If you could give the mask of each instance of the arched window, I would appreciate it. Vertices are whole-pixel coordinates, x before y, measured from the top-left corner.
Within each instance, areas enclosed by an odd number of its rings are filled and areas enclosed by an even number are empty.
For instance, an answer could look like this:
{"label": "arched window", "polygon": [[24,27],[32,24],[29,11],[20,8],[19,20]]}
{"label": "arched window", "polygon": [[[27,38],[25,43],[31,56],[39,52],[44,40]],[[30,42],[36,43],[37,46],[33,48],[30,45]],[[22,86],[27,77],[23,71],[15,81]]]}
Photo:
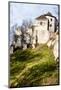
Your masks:
{"label": "arched window", "polygon": [[52,17],[51,20],[52,22]]}

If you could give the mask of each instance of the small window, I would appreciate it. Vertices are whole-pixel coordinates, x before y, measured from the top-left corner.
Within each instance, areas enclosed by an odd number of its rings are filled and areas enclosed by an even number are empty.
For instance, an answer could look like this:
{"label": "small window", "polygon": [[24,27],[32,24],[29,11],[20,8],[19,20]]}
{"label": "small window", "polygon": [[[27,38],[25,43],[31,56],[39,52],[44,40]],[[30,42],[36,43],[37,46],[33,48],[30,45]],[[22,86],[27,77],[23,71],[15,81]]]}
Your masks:
{"label": "small window", "polygon": [[43,22],[40,22],[40,24],[41,26]]}
{"label": "small window", "polygon": [[52,24],[50,24],[50,27],[52,27]]}
{"label": "small window", "polygon": [[51,20],[52,22],[52,17]]}

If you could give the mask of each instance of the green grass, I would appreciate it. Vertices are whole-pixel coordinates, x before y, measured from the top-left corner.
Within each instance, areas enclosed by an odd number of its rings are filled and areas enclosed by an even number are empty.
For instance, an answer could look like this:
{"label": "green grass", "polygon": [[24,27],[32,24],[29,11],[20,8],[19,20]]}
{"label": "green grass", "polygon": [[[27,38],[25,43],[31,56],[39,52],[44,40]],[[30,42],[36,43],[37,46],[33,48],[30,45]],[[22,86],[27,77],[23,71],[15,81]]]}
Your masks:
{"label": "green grass", "polygon": [[15,52],[14,53],[14,54],[10,56],[10,84],[9,82],[10,86],[11,87],[18,87],[31,86],[35,86],[50,85],[55,85],[59,84],[58,79],[58,70],[56,60],[55,62],[53,54],[52,49],[49,48],[45,45],[42,45],[38,46],[38,47],[34,49],[29,49],[31,48],[24,50],[18,50]]}

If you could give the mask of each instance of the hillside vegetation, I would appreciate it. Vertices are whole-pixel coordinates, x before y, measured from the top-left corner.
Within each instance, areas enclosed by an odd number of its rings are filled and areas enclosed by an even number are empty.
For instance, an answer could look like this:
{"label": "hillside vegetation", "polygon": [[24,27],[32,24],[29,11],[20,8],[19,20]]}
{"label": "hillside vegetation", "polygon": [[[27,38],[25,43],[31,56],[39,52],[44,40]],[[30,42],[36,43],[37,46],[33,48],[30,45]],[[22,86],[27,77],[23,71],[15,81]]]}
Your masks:
{"label": "hillside vegetation", "polygon": [[29,49],[31,48],[24,50],[19,50],[15,51],[13,55],[10,56],[10,78],[9,83],[10,87],[20,87],[35,86],[50,85],[55,85],[59,84],[58,79],[58,70],[57,63],[54,59],[54,58],[53,54],[52,49],[49,48],[45,45],[42,45],[38,46],[38,47],[34,49]]}

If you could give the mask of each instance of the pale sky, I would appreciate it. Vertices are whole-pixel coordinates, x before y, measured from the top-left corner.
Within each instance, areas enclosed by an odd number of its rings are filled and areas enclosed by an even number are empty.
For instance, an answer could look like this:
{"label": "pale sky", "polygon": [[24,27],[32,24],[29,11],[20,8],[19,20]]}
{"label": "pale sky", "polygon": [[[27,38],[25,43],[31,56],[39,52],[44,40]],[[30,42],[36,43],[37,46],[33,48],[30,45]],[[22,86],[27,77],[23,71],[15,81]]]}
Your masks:
{"label": "pale sky", "polygon": [[40,4],[33,4],[19,3],[10,3],[10,27],[16,24],[21,25],[22,23],[22,21],[26,19],[26,20],[31,19],[33,20],[37,17],[48,12],[49,12],[53,13],[51,14],[57,17],[58,19],[58,6],[56,5]]}

